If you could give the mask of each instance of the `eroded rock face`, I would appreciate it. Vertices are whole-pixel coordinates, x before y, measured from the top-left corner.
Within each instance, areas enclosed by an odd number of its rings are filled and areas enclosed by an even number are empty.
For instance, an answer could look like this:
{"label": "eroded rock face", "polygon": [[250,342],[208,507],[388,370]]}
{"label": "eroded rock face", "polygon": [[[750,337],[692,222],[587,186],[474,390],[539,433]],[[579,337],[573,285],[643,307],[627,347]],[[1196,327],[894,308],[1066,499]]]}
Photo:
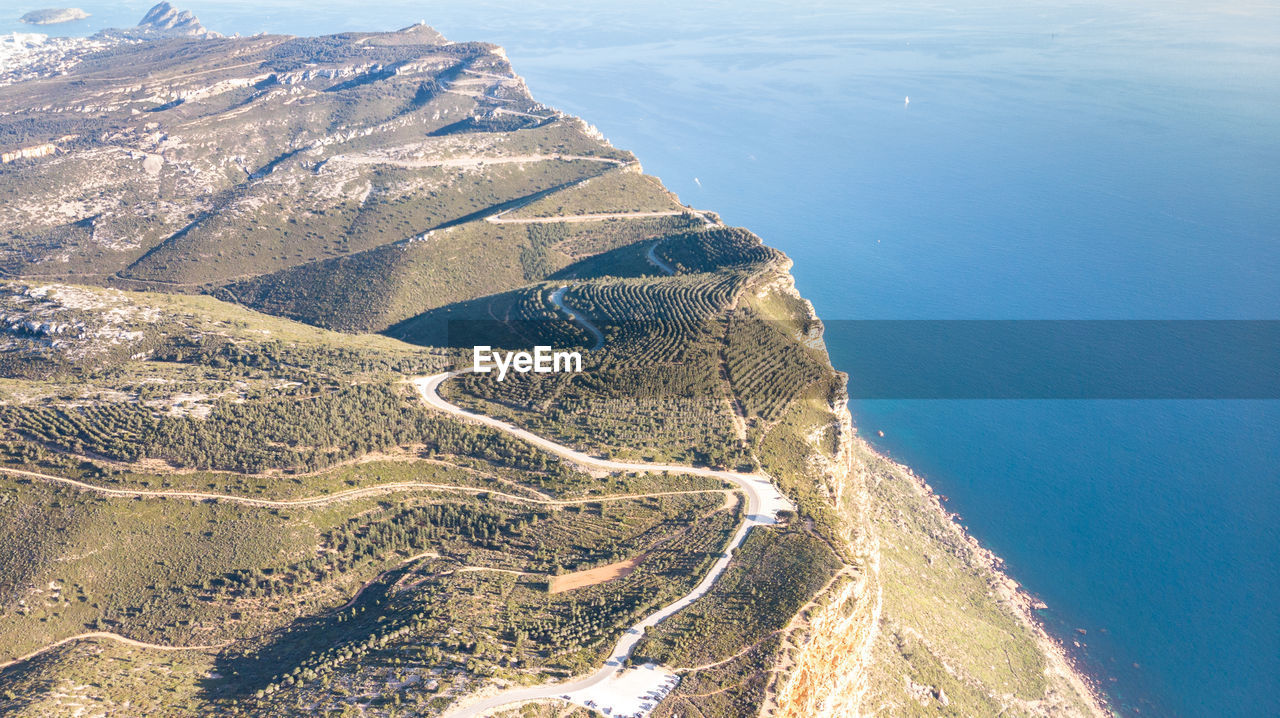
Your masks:
{"label": "eroded rock face", "polygon": [[142,18],[134,32],[152,33],[164,36],[181,37],[220,37],[220,34],[207,30],[191,12],[183,10],[178,10],[167,2],[161,2],[151,8]]}
{"label": "eroded rock face", "polygon": [[57,149],[56,145],[49,143],[42,143],[42,144],[21,148],[8,152],[0,153],[0,164],[7,164],[22,159],[32,159],[44,157],[55,153]]}

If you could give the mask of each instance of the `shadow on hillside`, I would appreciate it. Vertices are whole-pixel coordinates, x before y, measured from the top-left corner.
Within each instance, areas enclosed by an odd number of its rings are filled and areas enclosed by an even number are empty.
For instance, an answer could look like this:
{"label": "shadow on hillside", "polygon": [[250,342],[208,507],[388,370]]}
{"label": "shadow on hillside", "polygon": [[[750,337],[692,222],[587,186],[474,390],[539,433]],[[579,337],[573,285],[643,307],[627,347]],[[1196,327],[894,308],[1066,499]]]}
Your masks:
{"label": "shadow on hillside", "polygon": [[299,619],[271,633],[253,651],[236,644],[220,653],[209,677],[200,681],[198,686],[202,699],[212,701],[249,697],[286,677],[306,659],[328,653],[337,661],[348,659],[369,642],[371,636],[386,632],[388,628],[407,619],[388,607],[391,588],[415,565],[411,564],[386,573],[365,589],[349,607]]}

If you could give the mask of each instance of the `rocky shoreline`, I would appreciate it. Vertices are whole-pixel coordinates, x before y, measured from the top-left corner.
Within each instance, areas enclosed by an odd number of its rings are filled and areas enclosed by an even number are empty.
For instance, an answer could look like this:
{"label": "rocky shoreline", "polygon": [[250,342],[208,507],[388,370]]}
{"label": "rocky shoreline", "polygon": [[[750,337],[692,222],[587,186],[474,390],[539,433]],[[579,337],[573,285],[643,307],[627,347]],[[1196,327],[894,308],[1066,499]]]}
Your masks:
{"label": "rocky shoreline", "polygon": [[865,450],[893,466],[910,480],[927,509],[948,525],[958,540],[970,550],[976,568],[991,575],[999,589],[998,594],[1036,638],[1039,648],[1048,662],[1048,669],[1059,675],[1090,701],[1093,715],[1109,718],[1117,714],[1110,708],[1100,687],[1098,677],[1090,675],[1073,661],[1060,641],[1049,634],[1035,611],[1047,608],[1046,604],[1028,592],[1008,574],[1003,559],[985,547],[959,523],[957,515],[944,506],[941,498],[925,480],[914,473],[910,467],[890,459],[878,451],[865,440],[859,437],[854,440],[862,444]]}

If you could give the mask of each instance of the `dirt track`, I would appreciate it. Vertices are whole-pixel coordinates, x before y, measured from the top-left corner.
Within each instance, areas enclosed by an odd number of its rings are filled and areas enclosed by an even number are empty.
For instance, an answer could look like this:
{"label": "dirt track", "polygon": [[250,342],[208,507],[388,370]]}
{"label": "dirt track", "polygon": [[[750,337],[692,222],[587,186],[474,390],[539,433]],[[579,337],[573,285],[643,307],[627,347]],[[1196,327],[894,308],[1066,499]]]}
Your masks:
{"label": "dirt track", "polygon": [[0,466],[0,472],[67,486],[82,490],[120,498],[156,498],[201,501],[213,501],[269,508],[316,507],[338,502],[391,493],[422,491],[440,491],[487,495],[509,501],[552,506],[564,506],[605,501],[615,501],[675,495],[732,492],[732,489],[708,489],[658,492],[638,494],[592,496],[572,499],[537,499],[484,488],[422,482],[400,482],[353,489],[312,497],[285,500],[259,499],[228,494],[180,491],[160,491],[107,488],[68,478]]}
{"label": "dirt track", "polygon": [[65,638],[19,657],[0,663],[0,670],[31,659],[72,642],[87,639],[102,639],[114,641],[129,646],[164,651],[205,651],[218,649],[229,643],[193,646],[171,646],[141,642],[114,633],[95,631],[78,634]]}

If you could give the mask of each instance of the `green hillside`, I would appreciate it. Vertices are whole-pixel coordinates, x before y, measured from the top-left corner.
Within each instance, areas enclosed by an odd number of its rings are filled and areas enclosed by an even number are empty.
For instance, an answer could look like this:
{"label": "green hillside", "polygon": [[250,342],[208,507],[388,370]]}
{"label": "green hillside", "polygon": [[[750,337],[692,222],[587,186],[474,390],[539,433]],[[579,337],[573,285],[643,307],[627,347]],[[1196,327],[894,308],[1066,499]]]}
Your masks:
{"label": "green hillside", "polygon": [[[23,716],[435,716],[524,687],[538,700],[498,712],[530,716],[585,715],[581,696],[564,702],[563,679],[679,675],[643,696],[656,716],[1101,715],[1087,689],[1029,617],[1024,598],[911,476],[857,440],[812,307],[794,291],[789,260],[746,229],[725,226],[713,212],[689,208],[586,123],[536,102],[497,45],[449,42],[424,24],[398,31],[317,37],[174,37],[146,28],[55,48],[35,77],[0,84],[0,193],[0,462],[0,714]],[[480,343],[511,351],[541,344],[581,353],[582,373],[457,374]],[[673,615],[649,627],[642,623],[673,603]]]}

